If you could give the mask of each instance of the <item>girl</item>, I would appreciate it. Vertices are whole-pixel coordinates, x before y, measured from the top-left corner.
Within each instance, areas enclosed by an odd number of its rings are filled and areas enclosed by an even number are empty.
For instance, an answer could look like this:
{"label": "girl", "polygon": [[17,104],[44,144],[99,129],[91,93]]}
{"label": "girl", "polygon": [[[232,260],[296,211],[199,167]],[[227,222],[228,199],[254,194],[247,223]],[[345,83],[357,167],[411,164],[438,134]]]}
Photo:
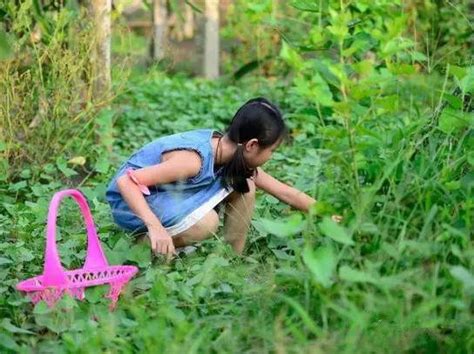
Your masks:
{"label": "girl", "polygon": [[248,101],[237,111],[225,135],[211,129],[196,130],[160,138],[146,145],[132,155],[120,168],[108,186],[106,194],[115,222],[124,229],[135,232],[147,232],[154,253],[175,254],[175,249],[210,237],[218,228],[219,218],[216,209],[219,203],[225,204],[224,237],[238,254],[243,250],[255,203],[255,189],[259,188],[299,210],[307,211],[315,200],[306,194],[279,181],[264,172],[260,166],[270,159],[273,152],[281,143],[287,132],[281,113],[277,107],[264,98],[256,98]]}

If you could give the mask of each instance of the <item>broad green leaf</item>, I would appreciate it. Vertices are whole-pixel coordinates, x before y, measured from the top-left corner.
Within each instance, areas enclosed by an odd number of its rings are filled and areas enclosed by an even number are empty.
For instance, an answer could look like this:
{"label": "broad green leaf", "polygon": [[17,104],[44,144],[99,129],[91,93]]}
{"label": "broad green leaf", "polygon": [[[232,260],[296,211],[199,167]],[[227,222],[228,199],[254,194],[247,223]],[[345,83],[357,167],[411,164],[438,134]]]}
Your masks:
{"label": "broad green leaf", "polygon": [[0,265],[3,265],[12,263],[13,262],[9,259],[4,257],[0,257]]}
{"label": "broad green leaf", "polygon": [[459,80],[460,80],[465,76],[467,72],[467,68],[454,65],[450,65],[449,68],[451,73]]}
{"label": "broad green leaf", "polygon": [[96,132],[100,137],[100,148],[104,148],[106,150],[112,146],[113,142],[113,118],[115,114],[115,111],[111,109],[102,109],[95,118],[94,122],[96,126]]}
{"label": "broad green leaf", "polygon": [[[372,61],[368,60],[363,60],[353,65],[354,70],[358,73],[363,76],[368,76],[372,74],[374,70],[374,64]],[[368,91],[369,87],[367,87]]]}
{"label": "broad green leaf", "polygon": [[0,348],[4,348],[17,352],[21,349],[20,348],[13,338],[9,335],[5,333],[1,333],[0,331]]}
{"label": "broad green leaf", "polygon": [[339,12],[334,10],[330,8],[329,10],[331,17],[331,25],[327,27],[329,31],[338,41],[342,41],[347,36],[348,32],[348,26],[351,16],[349,12]]}
{"label": "broad green leaf", "polygon": [[128,253],[127,259],[131,261],[135,262],[141,267],[146,267],[151,261],[151,253],[150,248],[147,244],[143,243],[141,243],[133,246]]}
{"label": "broad green leaf", "polygon": [[104,157],[100,157],[96,162],[94,166],[94,170],[100,173],[107,173],[110,167],[110,163],[108,158]]}
{"label": "broad green leaf", "polygon": [[324,106],[332,106],[334,102],[333,101],[333,96],[326,81],[319,74],[315,73],[310,80],[302,76],[297,76],[294,80],[294,84],[297,91],[303,96],[307,98],[316,103],[318,103]]}
{"label": "broad green leaf", "polygon": [[294,0],[289,4],[293,7],[301,11],[314,12],[319,12],[319,3],[313,0]]}
{"label": "broad green leaf", "polygon": [[37,303],[34,308],[33,313],[37,315],[42,315],[47,314],[51,312],[51,310],[46,303],[47,302],[41,301]]}
{"label": "broad green leaf", "polygon": [[3,60],[7,60],[12,58],[14,53],[13,52],[12,42],[10,37],[5,31],[5,30],[0,27],[0,61]]}
{"label": "broad green leaf", "polygon": [[127,260],[128,253],[131,247],[131,244],[124,238],[120,238],[115,245],[113,249],[108,248],[110,247],[105,247],[105,251],[107,256],[107,258],[110,264],[121,264]]}
{"label": "broad green leaf", "polygon": [[86,288],[85,295],[86,300],[91,303],[97,303],[101,301],[101,299],[104,299],[109,290],[109,286],[103,285],[99,285],[101,286],[95,286]]}
{"label": "broad green leaf", "polygon": [[452,108],[457,109],[462,109],[463,103],[461,98],[450,94],[445,93],[443,96],[443,100],[444,98],[449,104]]}
{"label": "broad green leaf", "polygon": [[130,319],[126,317],[122,317],[120,318],[121,324],[122,324],[127,328],[134,328],[138,326],[139,324],[139,323]]}
{"label": "broad green leaf", "polygon": [[474,67],[470,67],[469,69],[468,67],[466,74],[460,81],[460,86],[463,91],[464,92],[473,94],[474,92]]}
{"label": "broad green leaf", "polygon": [[69,160],[68,159],[68,163],[75,165],[78,165],[83,166],[86,162],[86,158],[83,156],[78,156],[73,158]]}
{"label": "broad green leaf", "polygon": [[347,233],[346,229],[335,222],[328,217],[325,217],[319,225],[321,232],[326,236],[340,243],[347,245],[354,245],[354,242],[351,238],[349,234]]}
{"label": "broad green leaf", "polygon": [[131,245],[129,241],[124,238],[120,238],[116,243],[114,246],[113,250],[117,252],[126,251],[128,251],[129,250]]}
{"label": "broad green leaf", "polygon": [[12,321],[8,318],[4,318],[1,323],[0,325],[6,330],[11,333],[33,334],[34,334],[34,332],[17,327],[10,322]]}
{"label": "broad green leaf", "polygon": [[74,170],[68,167],[67,166],[67,161],[64,160],[60,158],[58,160],[57,158],[56,164],[57,168],[67,177],[71,177],[72,176],[77,175],[77,172]]}
{"label": "broad green leaf", "polygon": [[35,257],[35,256],[31,250],[24,248],[20,248],[17,261],[24,262],[28,262],[34,259]]}
{"label": "broad green leaf", "polygon": [[372,283],[376,283],[376,279],[371,275],[366,272],[360,271],[352,268],[348,266],[345,265],[339,268],[339,277],[344,280],[346,281],[353,282]]}
{"label": "broad green leaf", "polygon": [[280,57],[296,70],[300,70],[303,66],[303,60],[301,56],[297,53],[297,51],[292,48],[284,41],[283,40],[280,53]]}
{"label": "broad green leaf", "polygon": [[292,235],[296,234],[300,232],[304,229],[304,224],[302,216],[299,214],[295,214],[290,217],[279,221],[261,218],[259,222],[263,229],[269,233],[275,235],[279,237],[288,237]]}
{"label": "broad green leaf", "polygon": [[439,118],[439,127],[444,133],[449,134],[474,125],[474,113],[470,112],[464,112],[448,107],[444,109]]}
{"label": "broad green leaf", "polygon": [[77,307],[76,301],[71,295],[67,294],[66,294],[57,302],[56,307],[56,308],[63,312],[68,311],[76,307]]}
{"label": "broad green leaf", "polygon": [[285,260],[289,260],[294,258],[294,256],[290,255],[284,251],[282,250],[276,249],[272,249],[272,251],[278,259]]}
{"label": "broad green leaf", "polygon": [[450,272],[452,276],[462,283],[465,290],[467,294],[474,294],[474,275],[471,274],[468,270],[461,266],[452,266],[454,267],[450,267]]}
{"label": "broad green leaf", "polygon": [[417,51],[414,51],[412,54],[412,59],[415,61],[427,61],[428,58],[427,57],[425,54]]}
{"label": "broad green leaf", "polygon": [[474,151],[471,151],[467,153],[467,159],[468,163],[472,166],[474,166]]}
{"label": "broad green leaf", "polygon": [[337,265],[337,260],[333,250],[330,246],[321,247],[314,251],[307,247],[303,250],[303,259],[305,263],[314,276],[315,281],[322,285],[323,287],[327,288],[331,286],[333,282],[332,280],[333,274]]}
{"label": "broad green leaf", "polygon": [[26,181],[23,180],[23,181],[18,182],[9,186],[9,190],[14,191],[19,191],[23,189],[28,185]]}

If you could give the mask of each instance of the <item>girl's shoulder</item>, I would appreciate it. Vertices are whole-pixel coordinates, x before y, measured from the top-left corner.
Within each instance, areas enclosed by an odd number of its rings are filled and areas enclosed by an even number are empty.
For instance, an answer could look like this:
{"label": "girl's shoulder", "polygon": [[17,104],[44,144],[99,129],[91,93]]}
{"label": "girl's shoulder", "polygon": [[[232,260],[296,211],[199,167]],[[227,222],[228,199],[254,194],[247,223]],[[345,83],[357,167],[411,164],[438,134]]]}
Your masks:
{"label": "girl's shoulder", "polygon": [[188,131],[160,137],[145,145],[129,157],[128,163],[138,167],[144,167],[159,163],[162,161],[162,157],[166,152],[182,150],[194,150],[199,154],[202,160],[207,160],[212,154],[212,148],[211,141],[214,130],[212,129],[198,129],[194,130]]}
{"label": "girl's shoulder", "polygon": [[216,130],[210,129],[197,129],[188,131],[176,133],[170,135],[159,137],[149,144],[158,143],[182,143],[186,145],[194,142],[198,143],[204,141],[213,135],[212,134]]}

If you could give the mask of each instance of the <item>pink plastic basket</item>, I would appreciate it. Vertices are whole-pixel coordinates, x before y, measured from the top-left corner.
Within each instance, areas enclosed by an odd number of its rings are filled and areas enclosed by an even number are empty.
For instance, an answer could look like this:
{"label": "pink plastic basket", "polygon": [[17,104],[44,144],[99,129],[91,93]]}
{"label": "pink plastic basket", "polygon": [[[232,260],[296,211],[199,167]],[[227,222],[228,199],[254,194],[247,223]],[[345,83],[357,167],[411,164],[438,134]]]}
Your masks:
{"label": "pink plastic basket", "polygon": [[[123,287],[135,274],[139,270],[134,266],[109,266],[100,244],[89,207],[86,200],[79,190],[69,189],[55,193],[50,203],[47,223],[45,257],[43,274],[20,282],[15,286],[18,290],[27,292],[34,304],[43,299],[51,308],[66,292],[80,300],[85,298],[84,290],[86,287],[104,284],[110,284],[110,289],[106,297],[112,301],[111,310],[115,307],[119,295]],[[65,270],[62,266],[58,254],[56,242],[56,223],[59,203],[66,196],[72,196],[79,205],[86,224],[87,236],[87,253],[84,268],[73,270]]]}

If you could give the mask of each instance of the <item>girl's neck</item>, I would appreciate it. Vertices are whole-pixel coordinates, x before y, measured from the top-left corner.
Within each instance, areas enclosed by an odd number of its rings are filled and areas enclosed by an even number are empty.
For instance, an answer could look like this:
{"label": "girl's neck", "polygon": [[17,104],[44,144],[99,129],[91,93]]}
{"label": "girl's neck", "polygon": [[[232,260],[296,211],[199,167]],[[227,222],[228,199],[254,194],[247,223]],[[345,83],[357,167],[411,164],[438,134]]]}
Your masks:
{"label": "girl's neck", "polygon": [[[227,135],[223,135],[221,138],[217,137],[212,137],[212,145],[214,157],[214,165],[221,165],[225,164],[231,160],[237,148],[237,144],[233,142],[229,139]],[[220,138],[220,143],[219,141]]]}

